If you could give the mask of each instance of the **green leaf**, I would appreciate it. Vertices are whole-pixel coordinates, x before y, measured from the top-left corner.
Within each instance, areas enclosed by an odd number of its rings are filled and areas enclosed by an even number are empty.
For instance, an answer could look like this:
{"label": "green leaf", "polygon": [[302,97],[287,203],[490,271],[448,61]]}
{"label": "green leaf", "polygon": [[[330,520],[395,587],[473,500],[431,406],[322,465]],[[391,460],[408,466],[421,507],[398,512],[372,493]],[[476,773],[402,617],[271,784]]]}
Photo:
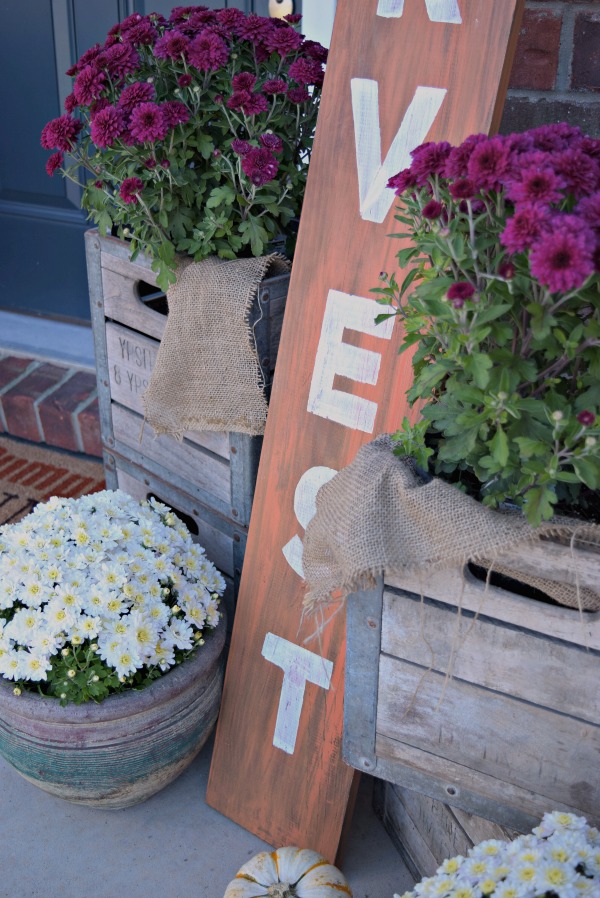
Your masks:
{"label": "green leaf", "polygon": [[552,488],[545,486],[536,486],[527,491],[523,505],[523,511],[529,523],[533,526],[538,526],[544,520],[548,520],[553,517],[554,511],[553,505],[556,501],[556,496]]}
{"label": "green leaf", "polygon": [[581,458],[573,457],[571,460],[573,467],[580,481],[593,490],[600,488],[600,460],[589,458]]}
{"label": "green leaf", "polygon": [[486,355],[482,353],[473,353],[466,357],[464,363],[465,370],[471,375],[476,386],[481,389],[485,389],[489,382],[489,373],[493,364],[491,359]]}
{"label": "green leaf", "polygon": [[520,455],[524,458],[528,458],[533,456],[545,454],[548,450],[549,447],[544,443],[538,440],[533,439],[529,437],[515,437],[514,440],[518,445],[520,450]]}
{"label": "green leaf", "polygon": [[502,427],[498,426],[494,435],[489,444],[492,456],[501,468],[507,464],[509,456],[509,448],[507,435]]}

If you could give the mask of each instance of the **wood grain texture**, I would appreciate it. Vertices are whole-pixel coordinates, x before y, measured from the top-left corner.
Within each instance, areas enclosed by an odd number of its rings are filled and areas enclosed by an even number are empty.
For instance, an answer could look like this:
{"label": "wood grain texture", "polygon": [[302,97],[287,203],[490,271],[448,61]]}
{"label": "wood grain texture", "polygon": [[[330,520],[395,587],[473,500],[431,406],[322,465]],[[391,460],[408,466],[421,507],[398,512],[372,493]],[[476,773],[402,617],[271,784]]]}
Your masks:
{"label": "wood grain texture", "polygon": [[[351,79],[377,81],[383,163],[419,85],[448,91],[426,139],[459,142],[472,132],[489,131],[504,100],[497,87],[504,77],[507,48],[519,25],[522,1],[461,3],[462,25],[431,23],[423,1],[407,3],[403,18],[389,19],[376,16],[377,0],[339,0],[336,20],[273,388],[207,796],[208,803],[274,845],[299,844],[335,857],[354,774],[341,760],[345,624],[341,614],[307,647],[334,663],[329,690],[308,683],[293,756],[272,745],[283,673],[260,654],[268,631],[299,645],[315,631],[316,621],[302,621],[303,582],[286,561],[281,549],[295,536],[303,536],[294,514],[294,494],[300,478],[314,465],[338,470],[351,461],[362,444],[378,433],[396,429],[407,411],[405,393],[411,378],[410,360],[397,355],[400,335],[397,328],[390,339],[346,329],[341,337],[345,367],[336,371],[333,357],[326,358],[338,399],[351,396],[350,411],[369,402],[377,404],[371,433],[307,411],[329,291],[348,295],[348,309],[358,304],[350,297],[370,299],[381,270],[393,270],[400,243],[385,238],[394,229],[394,206],[380,224],[360,217]],[[376,382],[361,381],[350,347],[363,351],[358,360],[368,359],[367,352],[380,354]],[[373,301],[373,318],[380,310]]]}

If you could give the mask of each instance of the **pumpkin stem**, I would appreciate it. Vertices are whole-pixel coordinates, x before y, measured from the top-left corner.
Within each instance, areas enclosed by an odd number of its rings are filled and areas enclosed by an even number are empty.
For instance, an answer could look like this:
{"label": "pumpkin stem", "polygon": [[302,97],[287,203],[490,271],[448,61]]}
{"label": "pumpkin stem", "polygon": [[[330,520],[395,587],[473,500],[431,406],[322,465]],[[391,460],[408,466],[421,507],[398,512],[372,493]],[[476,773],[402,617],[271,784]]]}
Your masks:
{"label": "pumpkin stem", "polygon": [[279,882],[270,886],[267,893],[270,898],[296,898],[296,894],[292,887],[289,883],[283,883]]}

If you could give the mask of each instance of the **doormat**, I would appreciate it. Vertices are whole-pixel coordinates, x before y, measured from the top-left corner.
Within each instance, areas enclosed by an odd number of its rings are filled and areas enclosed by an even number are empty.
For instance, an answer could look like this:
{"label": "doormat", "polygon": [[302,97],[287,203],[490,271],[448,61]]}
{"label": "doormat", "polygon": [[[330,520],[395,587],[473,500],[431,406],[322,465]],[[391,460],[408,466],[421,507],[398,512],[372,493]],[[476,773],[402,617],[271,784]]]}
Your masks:
{"label": "doormat", "polygon": [[0,436],[0,524],[16,522],[30,512],[37,503],[53,496],[74,497],[104,489],[105,483],[102,463],[60,451],[20,442],[5,436]]}

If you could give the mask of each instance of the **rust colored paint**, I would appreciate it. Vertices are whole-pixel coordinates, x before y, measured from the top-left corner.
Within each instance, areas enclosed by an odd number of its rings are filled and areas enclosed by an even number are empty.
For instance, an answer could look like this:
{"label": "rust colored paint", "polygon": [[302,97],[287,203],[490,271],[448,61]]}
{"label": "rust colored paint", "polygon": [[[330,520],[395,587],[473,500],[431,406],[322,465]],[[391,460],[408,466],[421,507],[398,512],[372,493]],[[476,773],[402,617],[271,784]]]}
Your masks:
{"label": "rust colored paint", "polygon": [[[499,121],[523,5],[522,0],[405,0],[339,0],[320,114],[264,442],[207,795],[208,803],[273,845],[300,845],[335,859],[356,773],[341,761],[345,646],[344,616],[339,613],[318,637],[307,642],[318,622],[302,618],[301,538],[314,505],[314,486],[351,461],[362,444],[380,433],[396,430],[407,411],[405,396],[411,378],[410,359],[398,356],[399,326],[374,328],[372,319],[380,310],[370,292],[381,270],[394,271],[400,242],[385,236],[395,230],[394,203],[386,201],[387,167],[406,168],[408,151],[426,139],[460,142],[470,133],[494,131]],[[281,700],[284,677],[287,692],[295,687],[296,722],[286,719],[287,704]],[[294,646],[323,658],[323,676],[316,676],[314,660]],[[276,727],[283,738],[274,746]]]}

